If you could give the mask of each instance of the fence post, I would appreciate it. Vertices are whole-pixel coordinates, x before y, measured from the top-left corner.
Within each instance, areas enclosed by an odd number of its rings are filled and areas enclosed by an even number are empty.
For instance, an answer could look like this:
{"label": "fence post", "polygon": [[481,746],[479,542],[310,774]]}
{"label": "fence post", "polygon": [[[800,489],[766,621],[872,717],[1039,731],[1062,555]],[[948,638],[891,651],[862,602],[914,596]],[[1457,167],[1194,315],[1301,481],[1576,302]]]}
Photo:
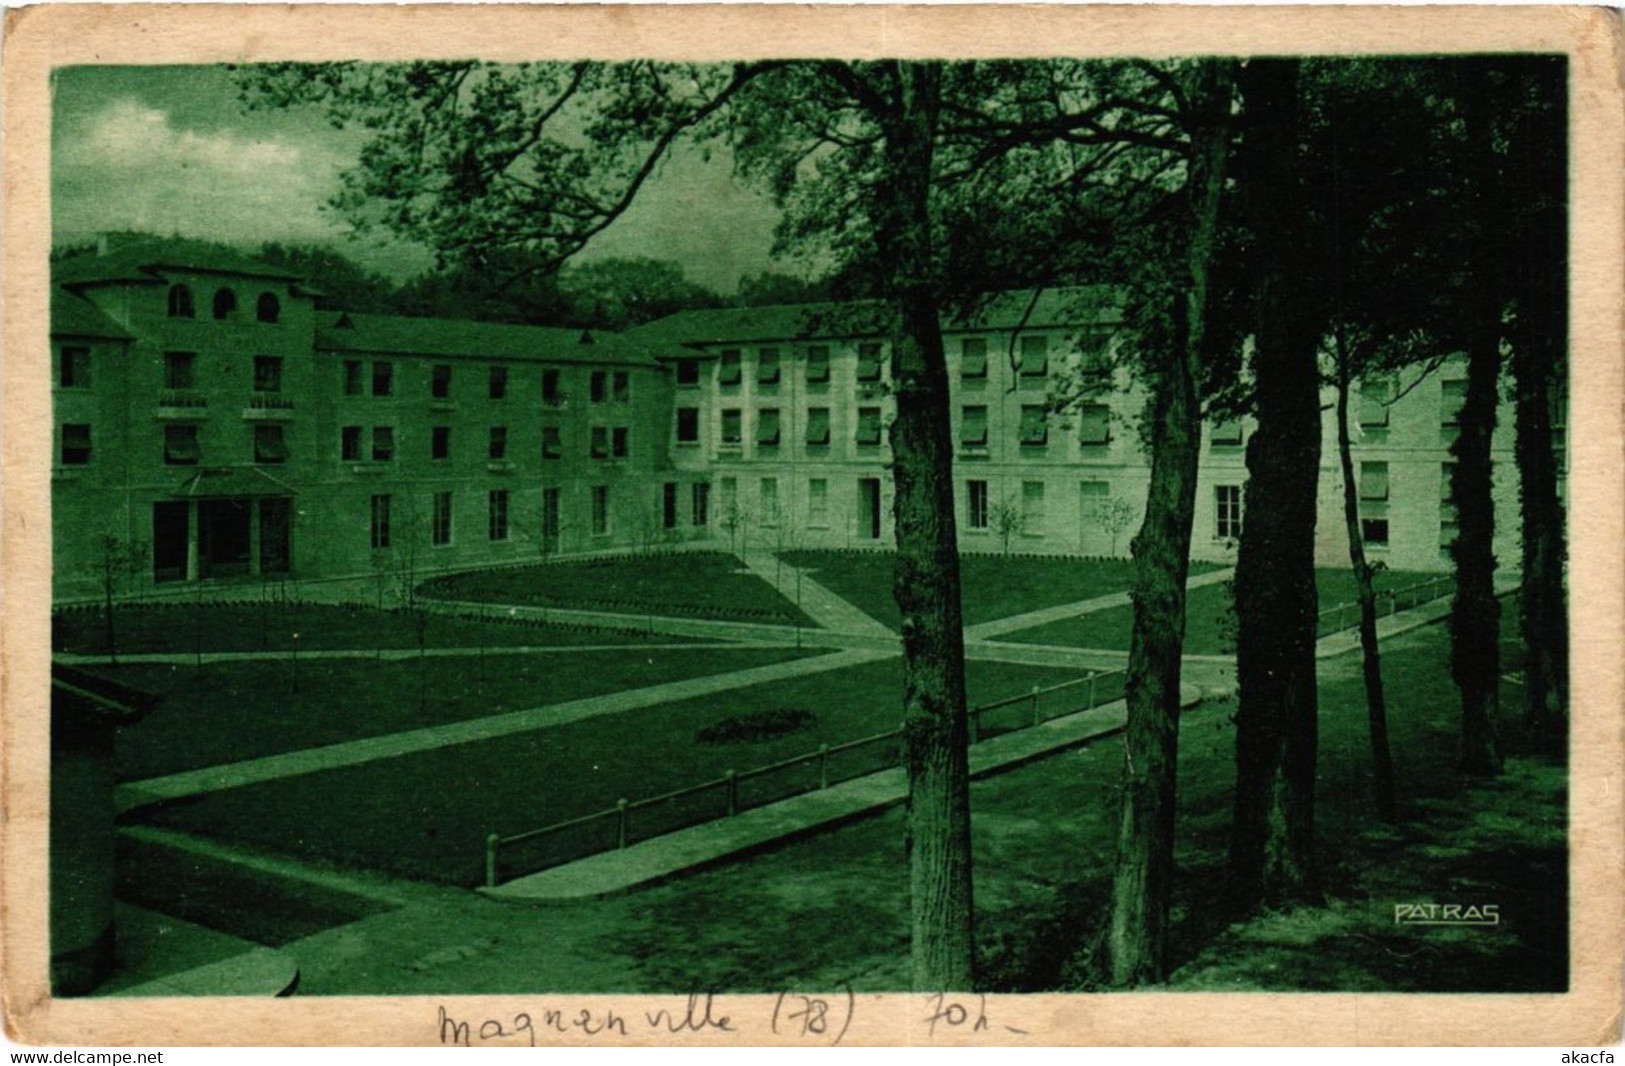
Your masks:
{"label": "fence post", "polygon": [[1031,692],[1031,724],[1035,726],[1039,724],[1039,698],[1040,690],[1039,686],[1033,685]]}
{"label": "fence post", "polygon": [[726,789],[726,812],[729,817],[734,816],[737,812],[737,776],[736,771],[730,769],[725,771],[724,778]]}
{"label": "fence post", "polygon": [[825,743],[819,746],[819,790],[827,789],[829,785],[828,760],[829,745]]}
{"label": "fence post", "polygon": [[1085,710],[1092,710],[1096,705],[1096,680],[1098,676],[1097,672],[1091,671],[1088,677],[1087,698],[1087,704]]}
{"label": "fence post", "polygon": [[623,850],[627,847],[628,837],[628,801],[624,798],[619,798],[616,804],[618,817],[617,832],[617,848]]}
{"label": "fence post", "polygon": [[497,855],[500,839],[499,835],[493,832],[487,836],[485,843],[485,886],[492,889],[496,886],[497,868]]}

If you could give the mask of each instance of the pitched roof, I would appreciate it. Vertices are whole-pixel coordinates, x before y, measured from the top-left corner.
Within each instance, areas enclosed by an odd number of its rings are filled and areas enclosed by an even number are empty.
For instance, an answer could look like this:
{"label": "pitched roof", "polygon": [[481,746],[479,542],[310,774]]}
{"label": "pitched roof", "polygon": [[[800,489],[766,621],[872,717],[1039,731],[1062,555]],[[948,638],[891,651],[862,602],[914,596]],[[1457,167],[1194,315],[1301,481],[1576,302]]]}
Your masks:
{"label": "pitched roof", "polygon": [[[750,342],[825,339],[882,334],[889,326],[890,307],[882,301],[869,300],[844,303],[795,304],[682,311],[626,332],[627,338],[654,345],[707,345]],[[1120,318],[1121,294],[1109,285],[1040,290],[1035,301],[1032,289],[992,293],[944,313],[943,326],[952,330],[982,330],[1066,326],[1089,322],[1115,322]]]}
{"label": "pitched roof", "polygon": [[74,292],[58,287],[52,289],[50,311],[51,335],[114,340],[132,340],[132,336],[115,323],[90,301]]}
{"label": "pitched roof", "polygon": [[300,280],[299,276],[226,247],[195,240],[171,237],[136,240],[113,248],[105,254],[91,252],[70,257],[53,265],[53,280],[59,285],[77,285],[118,282],[135,283],[159,283],[165,269],[241,275],[288,281]]}
{"label": "pitched roof", "polygon": [[334,351],[479,358],[500,358],[567,362],[651,364],[653,360],[646,347],[608,332],[453,319],[336,312],[319,314],[316,348]]}

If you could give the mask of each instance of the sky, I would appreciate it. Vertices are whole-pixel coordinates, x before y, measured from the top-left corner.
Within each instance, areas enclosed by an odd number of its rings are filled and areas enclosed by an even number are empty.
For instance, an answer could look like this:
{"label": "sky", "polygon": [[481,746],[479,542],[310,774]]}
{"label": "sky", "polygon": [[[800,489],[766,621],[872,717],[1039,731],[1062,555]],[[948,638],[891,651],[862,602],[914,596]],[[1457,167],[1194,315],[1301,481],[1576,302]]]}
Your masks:
{"label": "sky", "polygon": [[[333,129],[316,109],[248,111],[240,106],[230,73],[219,66],[65,67],[55,75],[52,144],[53,239],[59,243],[82,241],[104,231],[141,230],[251,245],[269,241],[330,244],[371,268],[400,281],[433,265],[427,250],[383,237],[356,238],[344,220],[325,207],[345,169],[354,164],[363,140],[358,132]],[[631,209],[582,252],[579,259],[642,255],[678,261],[691,280],[729,294],[740,277],[771,269],[795,273],[791,264],[774,264],[769,255],[777,211],[764,195],[735,183],[725,154],[705,160],[695,151],[679,151],[650,180]]]}

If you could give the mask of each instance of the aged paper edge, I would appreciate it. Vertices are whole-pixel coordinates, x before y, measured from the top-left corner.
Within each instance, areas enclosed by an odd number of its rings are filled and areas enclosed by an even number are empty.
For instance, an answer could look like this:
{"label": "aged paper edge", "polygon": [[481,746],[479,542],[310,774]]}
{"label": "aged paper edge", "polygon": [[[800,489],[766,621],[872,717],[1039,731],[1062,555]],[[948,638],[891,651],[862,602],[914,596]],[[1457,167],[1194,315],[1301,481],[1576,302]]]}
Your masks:
{"label": "aged paper edge", "polygon": [[[14,354],[3,374],[0,695],[5,817],[0,888],[5,1024],[14,1039],[33,1043],[91,1045],[413,1045],[439,1042],[435,1006],[445,1002],[460,1018],[509,1017],[524,1009],[610,1006],[632,1016],[669,998],[598,996],[100,1000],[52,1000],[46,982],[46,861],[51,408],[48,349],[50,69],[63,64],[478,57],[494,59],[662,57],[722,60],[767,54],[866,57],[1352,53],[1566,52],[1571,58],[1573,428],[1570,531],[1573,688],[1571,787],[1571,991],[1564,995],[1230,994],[1037,995],[996,997],[998,1020],[1029,1032],[1020,1042],[1051,1044],[1586,1045],[1618,1039],[1622,921],[1622,726],[1625,722],[1620,648],[1625,648],[1625,499],[1621,423],[1625,354],[1622,350],[1622,181],[1621,34],[1617,12],[1579,7],[1244,8],[999,6],[883,7],[129,6],[74,6],[9,10],[4,55],[4,344]],[[986,1034],[927,1036],[923,997],[864,997],[848,1044],[986,1043]],[[771,997],[726,997],[736,1016],[767,1017]],[[617,1043],[731,1043],[727,1034],[662,1040],[652,1032]],[[773,1043],[774,1039],[763,1022],[749,1033],[749,1043]]]}

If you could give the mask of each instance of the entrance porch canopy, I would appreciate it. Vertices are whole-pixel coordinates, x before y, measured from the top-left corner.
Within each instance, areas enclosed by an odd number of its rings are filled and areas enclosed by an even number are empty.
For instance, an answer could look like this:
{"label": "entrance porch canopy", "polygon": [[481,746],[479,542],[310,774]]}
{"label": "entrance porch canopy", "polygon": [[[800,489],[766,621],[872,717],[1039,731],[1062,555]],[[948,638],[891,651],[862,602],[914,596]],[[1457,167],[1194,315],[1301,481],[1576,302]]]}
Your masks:
{"label": "entrance porch canopy", "polygon": [[173,494],[174,498],[187,499],[212,498],[248,498],[281,497],[296,495],[296,489],[258,467],[249,466],[204,469],[186,479]]}

